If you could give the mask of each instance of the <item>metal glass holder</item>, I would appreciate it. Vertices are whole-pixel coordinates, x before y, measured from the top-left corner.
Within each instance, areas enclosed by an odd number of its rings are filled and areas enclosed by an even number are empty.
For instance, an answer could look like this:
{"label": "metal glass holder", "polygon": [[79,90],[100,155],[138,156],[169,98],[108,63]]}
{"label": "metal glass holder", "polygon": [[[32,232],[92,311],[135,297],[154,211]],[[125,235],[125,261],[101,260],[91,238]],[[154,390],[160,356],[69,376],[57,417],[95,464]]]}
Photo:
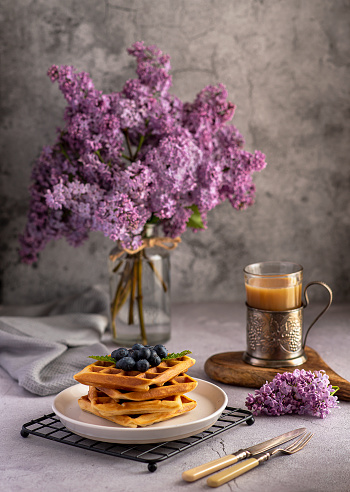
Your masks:
{"label": "metal glass holder", "polygon": [[[306,340],[310,330],[318,320],[329,308],[332,302],[333,296],[332,291],[328,285],[323,282],[318,281],[314,281],[307,284],[304,290],[305,303],[299,308],[285,311],[271,311],[254,308],[246,304],[247,308],[247,349],[243,356],[243,361],[254,366],[278,368],[279,367],[294,367],[304,364],[307,360],[305,352]],[[327,304],[310,325],[307,329],[303,341],[303,314],[304,310],[309,304],[309,300],[307,290],[311,285],[320,285],[327,290],[329,297]]]}
{"label": "metal glass holder", "polygon": [[157,463],[163,461],[191,448],[196,445],[211,438],[244,422],[248,425],[254,424],[254,417],[250,411],[237,408],[226,407],[217,422],[208,429],[198,434],[193,436],[172,441],[166,441],[154,444],[126,444],[110,443],[98,441],[81,437],[68,430],[61,422],[55,413],[48,414],[24,424],[20,432],[22,437],[27,438],[30,434],[40,437],[79,448],[117,457],[136,461],[146,463],[150,472],[154,472],[157,468]]}

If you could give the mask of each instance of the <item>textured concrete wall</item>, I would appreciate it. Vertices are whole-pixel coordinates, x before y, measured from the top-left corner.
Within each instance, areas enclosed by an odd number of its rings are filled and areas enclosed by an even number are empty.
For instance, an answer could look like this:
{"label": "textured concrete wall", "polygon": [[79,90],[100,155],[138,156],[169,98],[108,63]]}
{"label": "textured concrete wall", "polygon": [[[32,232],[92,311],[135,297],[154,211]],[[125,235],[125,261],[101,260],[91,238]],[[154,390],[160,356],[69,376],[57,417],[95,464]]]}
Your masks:
{"label": "textured concrete wall", "polygon": [[[47,68],[53,64],[73,64],[78,70],[90,72],[97,88],[107,92],[120,89],[127,78],[134,77],[134,64],[125,51],[134,41],[143,40],[148,44],[155,44],[171,55],[173,82],[172,92],[184,100],[191,100],[204,85],[222,82],[227,86],[230,98],[237,106],[234,122],[245,137],[247,150],[259,149],[267,155],[268,167],[256,176],[257,194],[256,204],[246,211],[236,212],[226,203],[209,213],[209,230],[196,234],[185,232],[181,246],[172,254],[172,292],[174,301],[243,299],[242,268],[250,262],[282,258],[304,265],[306,280],[324,280],[333,288],[336,301],[350,300],[350,238],[349,164],[350,156],[350,102],[349,98],[350,74],[350,2],[344,0],[1,0],[1,59],[1,296],[4,303],[37,302],[79,290],[88,285],[107,281],[106,258],[112,243],[99,234],[92,234],[88,242],[78,249],[71,248],[65,241],[53,242],[43,252],[37,265],[30,267],[19,263],[17,235],[24,229],[29,198],[28,191],[31,169],[43,146],[53,143],[56,129],[61,123],[64,104],[62,95],[46,76]],[[315,298],[324,298],[315,287]]]}

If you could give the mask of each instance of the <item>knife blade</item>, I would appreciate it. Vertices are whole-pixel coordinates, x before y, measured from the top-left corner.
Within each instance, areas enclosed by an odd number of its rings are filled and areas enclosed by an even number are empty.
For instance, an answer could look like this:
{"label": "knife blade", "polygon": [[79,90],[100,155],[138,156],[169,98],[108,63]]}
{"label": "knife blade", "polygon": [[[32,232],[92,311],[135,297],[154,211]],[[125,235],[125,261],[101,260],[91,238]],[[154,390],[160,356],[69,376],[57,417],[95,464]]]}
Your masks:
{"label": "knife blade", "polygon": [[300,428],[288,432],[276,437],[245,449],[241,449],[233,454],[227,455],[223,457],[198,466],[183,472],[182,479],[188,482],[193,482],[201,478],[226,467],[239,461],[261,453],[295,438],[307,431],[306,428]]}

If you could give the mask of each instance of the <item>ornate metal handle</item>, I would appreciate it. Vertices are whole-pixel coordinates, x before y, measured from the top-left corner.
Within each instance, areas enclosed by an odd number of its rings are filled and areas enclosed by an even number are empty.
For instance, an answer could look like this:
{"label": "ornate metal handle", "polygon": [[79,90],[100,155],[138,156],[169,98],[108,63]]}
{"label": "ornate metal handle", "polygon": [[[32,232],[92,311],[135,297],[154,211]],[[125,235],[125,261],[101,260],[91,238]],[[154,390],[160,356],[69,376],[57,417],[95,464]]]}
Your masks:
{"label": "ornate metal handle", "polygon": [[303,349],[305,348],[306,342],[307,337],[309,332],[312,327],[323,314],[327,311],[331,304],[333,299],[333,295],[332,291],[329,286],[325,283],[320,281],[314,281],[309,283],[305,286],[304,293],[305,300],[304,307],[305,308],[308,306],[309,302],[308,293],[307,295],[307,290],[311,285],[318,284],[322,286],[327,290],[329,294],[329,298],[328,303],[326,306],[319,314],[314,320],[309,327],[306,332],[303,344]]}

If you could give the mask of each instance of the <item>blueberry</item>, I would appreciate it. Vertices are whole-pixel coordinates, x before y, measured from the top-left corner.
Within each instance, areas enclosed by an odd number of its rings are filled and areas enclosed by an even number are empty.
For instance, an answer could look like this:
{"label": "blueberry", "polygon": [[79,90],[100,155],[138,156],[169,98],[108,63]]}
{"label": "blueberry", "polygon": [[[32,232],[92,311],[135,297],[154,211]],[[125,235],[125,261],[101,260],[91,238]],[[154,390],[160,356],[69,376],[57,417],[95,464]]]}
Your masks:
{"label": "blueberry", "polygon": [[143,372],[147,371],[150,367],[150,363],[145,359],[141,359],[137,361],[135,367],[137,371]]}
{"label": "blueberry", "polygon": [[155,351],[156,350],[151,350],[151,354],[149,358],[148,359],[149,362],[152,367],[156,367],[157,366],[161,363],[161,359]]}
{"label": "blueberry", "polygon": [[151,355],[151,350],[149,348],[143,347],[139,352],[139,359],[144,359],[148,360],[148,359]]}
{"label": "blueberry", "polygon": [[164,345],[159,344],[155,346],[154,349],[156,351],[160,358],[163,358],[167,356],[168,355],[168,351]]}
{"label": "blueberry", "polygon": [[162,361],[160,357],[158,355],[155,359],[154,363],[154,367],[156,367],[161,364]]}
{"label": "blueberry", "polygon": [[118,361],[119,360],[123,358],[123,357],[127,357],[129,354],[128,350],[125,348],[118,348],[111,353],[111,357]]}
{"label": "blueberry", "polygon": [[136,361],[140,359],[145,358],[141,356],[141,352],[142,348],[141,350],[133,350],[133,354],[130,356]]}
{"label": "blueberry", "polygon": [[141,344],[138,343],[134,344],[131,348],[134,350],[139,350],[143,348],[144,346]]}
{"label": "blueberry", "polygon": [[150,360],[150,358],[155,357],[158,355],[156,351],[152,349],[150,349],[150,357],[149,355],[148,360]]}
{"label": "blueberry", "polygon": [[135,361],[133,358],[129,357],[124,357],[117,362],[117,367],[123,370],[124,371],[129,371],[133,370],[135,365]]}

